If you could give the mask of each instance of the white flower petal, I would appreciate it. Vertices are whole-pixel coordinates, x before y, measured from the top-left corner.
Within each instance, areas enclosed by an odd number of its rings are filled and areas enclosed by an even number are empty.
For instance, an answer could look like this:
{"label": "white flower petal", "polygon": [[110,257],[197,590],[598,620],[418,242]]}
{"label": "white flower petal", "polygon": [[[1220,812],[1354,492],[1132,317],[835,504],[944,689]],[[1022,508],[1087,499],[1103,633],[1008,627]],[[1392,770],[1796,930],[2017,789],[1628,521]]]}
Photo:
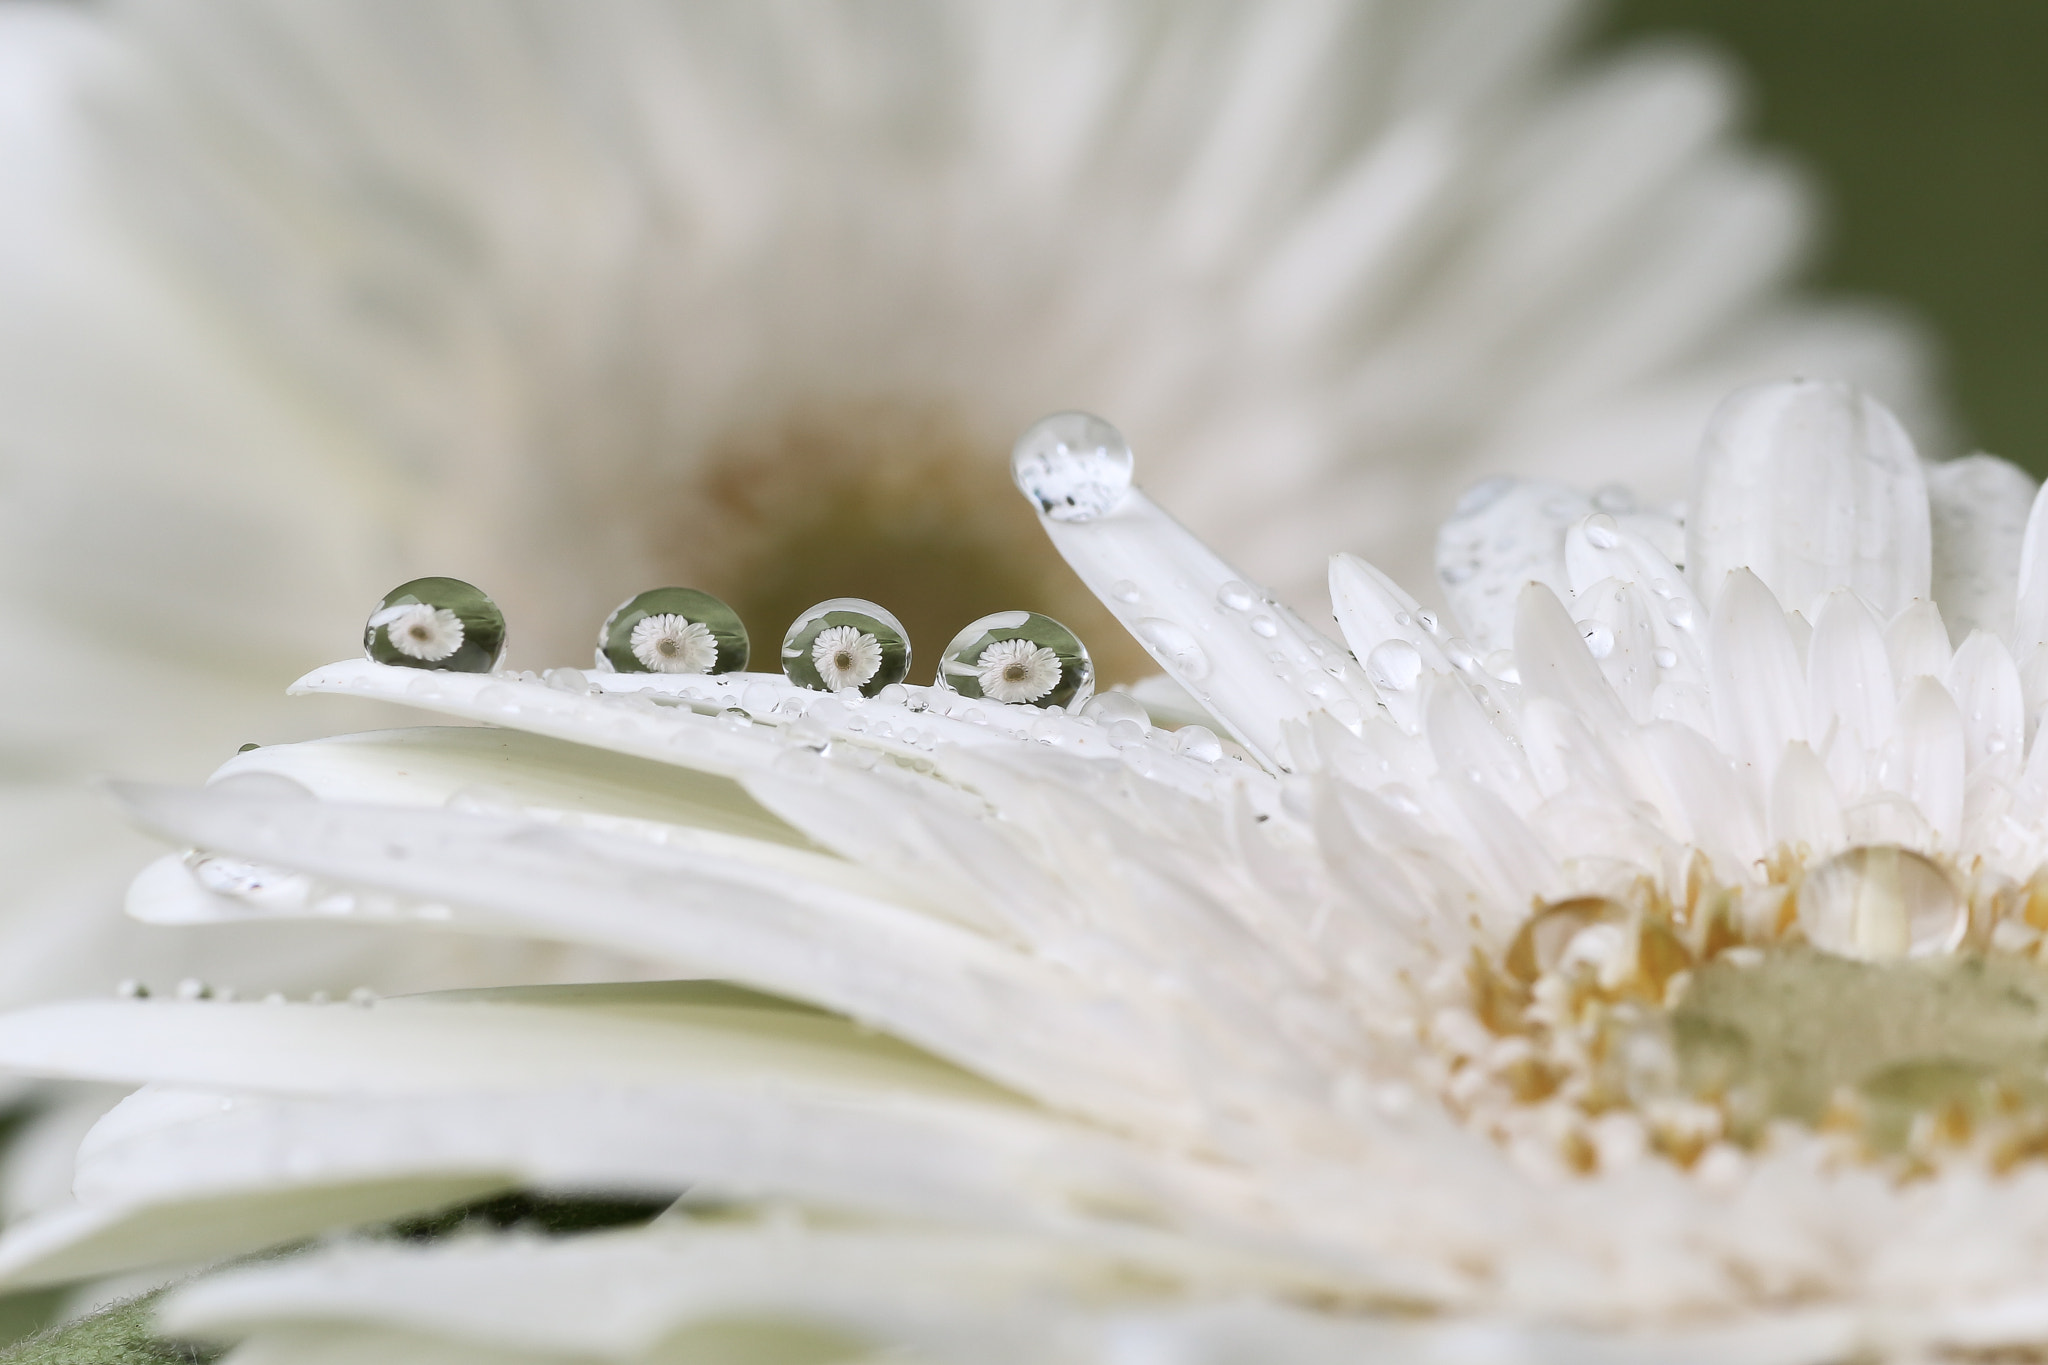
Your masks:
{"label": "white flower petal", "polygon": [[2012,636],[2019,566],[2037,481],[2015,465],[1989,455],[1975,454],[1926,467],[1930,519],[1933,599],[1940,605],[1954,643],[1959,645],[1973,629],[1985,629],[2004,637]]}
{"label": "white flower petal", "polygon": [[1589,496],[1561,485],[1501,477],[1468,490],[1437,534],[1436,575],[1467,640],[1483,655],[1513,645],[1518,596],[1529,582],[1545,584],[1561,599],[1569,596],[1571,585],[1565,559],[1564,535],[1569,527],[1593,509]]}
{"label": "white flower petal", "polygon": [[1749,568],[1790,611],[1809,612],[1830,589],[1850,586],[1886,617],[1929,593],[1930,555],[1927,485],[1911,441],[1894,416],[1875,400],[1840,382],[1794,380],[1748,387],[1727,398],[1712,418],[1696,467],[1687,538],[1687,572],[1701,597],[1713,600],[1730,570]]}
{"label": "white flower petal", "polygon": [[1715,596],[1709,632],[1709,662],[1716,733],[1722,749],[1751,774],[1757,792],[1768,791],[1774,769],[1788,742],[1809,739],[1808,687],[1783,610],[1764,581],[1745,567],[1732,570]]}
{"label": "white flower petal", "polygon": [[1044,530],[1068,563],[1176,681],[1269,767],[1291,765],[1281,734],[1283,724],[1325,709],[1352,725],[1376,702],[1375,693],[1347,654],[1260,591],[1134,487],[1114,511],[1087,521],[1059,521],[1040,515]]}

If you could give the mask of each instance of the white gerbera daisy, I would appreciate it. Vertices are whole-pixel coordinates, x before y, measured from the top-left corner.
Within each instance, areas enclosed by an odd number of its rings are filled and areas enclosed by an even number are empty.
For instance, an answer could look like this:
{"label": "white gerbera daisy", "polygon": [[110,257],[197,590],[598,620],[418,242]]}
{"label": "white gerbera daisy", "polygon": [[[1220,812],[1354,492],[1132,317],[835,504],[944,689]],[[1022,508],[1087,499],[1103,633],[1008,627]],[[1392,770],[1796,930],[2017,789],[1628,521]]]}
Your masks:
{"label": "white gerbera daisy", "polygon": [[876,637],[853,626],[842,625],[826,629],[817,636],[811,649],[812,660],[820,679],[829,691],[861,688],[874,678],[882,663],[882,648]]}
{"label": "white gerbera daisy", "polygon": [[628,644],[635,658],[648,669],[658,673],[681,674],[700,674],[710,672],[717,660],[717,641],[707,626],[674,614],[658,614],[645,617],[633,626]]}
{"label": "white gerbera daisy", "polygon": [[995,642],[982,651],[973,665],[977,681],[984,696],[1006,703],[1030,703],[1046,695],[1058,684],[1062,672],[1059,657],[1055,651],[1021,638]]}
{"label": "white gerbera daisy", "polygon": [[[1095,718],[989,709],[940,689],[822,698],[774,678],[556,674],[528,681],[337,663],[299,689],[385,697],[510,729],[401,732],[253,751],[206,789],[125,788],[136,818],[182,847],[137,882],[130,909],[158,923],[341,918],[585,942],[730,981],[509,990],[342,1006],[106,999],[0,1019],[0,1060],[29,1073],[144,1084],[80,1148],[75,1203],[0,1238],[0,1283],[28,1284],[229,1255],[507,1191],[638,1193],[602,1234],[339,1239],[206,1276],[166,1301],[169,1330],[245,1341],[249,1359],[649,1360],[709,1347],[739,1319],[783,1347],[967,1361],[1623,1360],[2019,1360],[2048,1346],[2037,1276],[2048,1250],[2048,734],[2033,733],[2048,670],[2048,507],[2019,471],[1991,460],[1924,469],[1886,410],[1844,385],[1798,382],[1736,393],[1709,429],[1687,520],[1596,508],[1550,486],[1496,488],[1466,504],[1444,535],[1459,606],[1439,619],[1363,560],[1337,556],[1330,583],[1346,648],[1305,626],[1133,488],[1044,531],[1142,639],[1182,632],[1158,657],[1259,762],[1169,743],[1117,706]],[[257,895],[192,875],[212,857],[272,869]],[[446,803],[479,770],[504,786],[488,811]]]}
{"label": "white gerbera daisy", "polygon": [[373,614],[369,624],[373,628],[382,627],[392,647],[408,657],[429,662],[446,659],[460,649],[464,638],[464,628],[460,619],[453,611],[435,608],[422,602],[389,608]]}
{"label": "white gerbera daisy", "polygon": [[[1245,567],[1313,600],[1322,548],[1347,545],[1419,567],[1428,549],[1413,513],[1481,472],[1521,465],[1596,486],[1624,467],[1663,497],[1713,396],[1760,373],[1843,372],[1916,409],[1913,348],[1891,324],[1785,297],[1809,217],[1794,177],[1731,138],[1735,83],[1710,60],[1650,51],[1574,67],[1559,56],[1576,7],[1561,0],[1442,0],[1441,4],[907,3],[856,5],[407,0],[322,5],[119,0],[97,6],[0,5],[0,400],[12,451],[0,572],[10,631],[66,666],[8,672],[8,712],[37,717],[34,756],[10,792],[0,1000],[98,987],[122,974],[388,988],[529,974],[452,938],[438,955],[328,938],[288,972],[277,943],[230,931],[137,942],[111,908],[132,860],[77,779],[98,771],[199,772],[236,746],[371,722],[280,709],[277,683],[309,666],[370,593],[426,572],[486,583],[515,621],[514,657],[570,658],[628,591],[688,583],[728,599],[762,638],[835,593],[886,601],[917,639],[939,641],[985,610],[1029,601],[1084,634],[1109,682],[1143,661],[1000,493],[999,452],[1053,393],[1120,414],[1152,450],[1150,483]],[[137,622],[117,643],[78,628],[114,600]],[[224,600],[279,628],[221,636]]]}

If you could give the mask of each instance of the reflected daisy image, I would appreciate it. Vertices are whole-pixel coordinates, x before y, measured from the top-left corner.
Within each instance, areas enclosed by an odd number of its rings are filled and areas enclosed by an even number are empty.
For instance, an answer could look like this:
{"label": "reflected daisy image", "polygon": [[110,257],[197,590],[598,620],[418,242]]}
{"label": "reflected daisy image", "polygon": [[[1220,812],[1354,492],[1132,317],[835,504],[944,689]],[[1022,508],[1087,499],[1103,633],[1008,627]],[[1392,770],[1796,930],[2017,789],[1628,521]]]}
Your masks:
{"label": "reflected daisy image", "polygon": [[[910,1359],[1103,1362],[2024,1360],[2048,1348],[2037,1278],[2048,1249],[2048,743],[2048,497],[1999,460],[1927,466],[1888,409],[1847,383],[1796,379],[1741,388],[1707,423],[1683,517],[1527,480],[1481,486],[1441,529],[1442,611],[1363,558],[1337,553],[1328,569],[1338,637],[1315,630],[1130,481],[1045,511],[1073,475],[1028,432],[1012,469],[1049,542],[1221,731],[1184,742],[1120,692],[1067,709],[919,685],[827,693],[774,675],[418,670],[355,657],[313,670],[295,692],[380,698],[457,722],[252,749],[200,787],[123,783],[129,816],[173,847],[132,886],[129,913],[150,924],[338,922],[406,934],[561,939],[665,969],[669,978],[352,1000],[97,999],[0,1017],[0,1064],[20,1074],[137,1087],[78,1144],[72,1200],[0,1235],[0,1285],[183,1276],[150,1310],[154,1331],[233,1347],[235,1360],[617,1361]],[[450,799],[489,772],[492,800]]]}
{"label": "reflected daisy image", "polygon": [[[278,700],[384,586],[430,572],[488,586],[512,622],[512,665],[577,659],[613,603],[649,583],[693,584],[762,633],[839,594],[888,604],[912,639],[938,644],[984,611],[1038,610],[1086,639],[1107,685],[1153,672],[1150,647],[1078,585],[1004,486],[1002,457],[1018,429],[1068,403],[1113,414],[1147,451],[1147,483],[1247,573],[1320,618],[1324,551],[1355,550],[1410,578],[1428,572],[1430,518],[1475,480],[1509,471],[1594,490],[1624,478],[1651,508],[1669,503],[1711,404],[1737,384],[1798,371],[1856,379],[1934,443],[1942,430],[1912,333],[1876,310],[1807,298],[1793,286],[1815,217],[1798,173],[1740,138],[1736,78],[1711,55],[1659,46],[1575,56],[1582,7],[1563,0],[1435,0],[1431,3],[730,4],[567,0],[20,4],[0,7],[0,398],[8,619],[65,667],[8,674],[9,709],[41,721],[9,775],[11,880],[0,910],[0,1001],[99,989],[120,976],[339,991],[586,977],[589,964],[537,948],[511,963],[458,936],[400,953],[370,936],[281,939],[261,925],[135,934],[114,910],[141,852],[83,789],[88,774],[189,778],[239,746],[394,720]],[[117,644],[83,627],[115,600],[136,624]],[[275,628],[220,632],[223,600]],[[607,656],[622,673],[666,668],[638,657],[628,639]],[[1090,469],[1058,498],[1101,487]]]}

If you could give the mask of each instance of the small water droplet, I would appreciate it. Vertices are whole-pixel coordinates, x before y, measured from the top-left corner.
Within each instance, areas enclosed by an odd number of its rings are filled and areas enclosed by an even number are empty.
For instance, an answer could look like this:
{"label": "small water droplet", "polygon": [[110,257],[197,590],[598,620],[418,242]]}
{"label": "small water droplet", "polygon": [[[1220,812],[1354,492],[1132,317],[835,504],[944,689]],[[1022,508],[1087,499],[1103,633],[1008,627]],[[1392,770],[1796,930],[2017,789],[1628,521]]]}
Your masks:
{"label": "small water droplet", "polygon": [[1475,647],[1463,637],[1453,637],[1442,646],[1449,662],[1455,667],[1465,672],[1477,671],[1481,665],[1480,657]]}
{"label": "small water droplet", "polygon": [[1014,482],[1048,519],[1064,522],[1085,522],[1114,511],[1127,496],[1132,480],[1134,462],[1131,448],[1119,430],[1096,416],[1079,412],[1062,412],[1040,420],[1019,438],[1012,451],[1011,466]]}
{"label": "small water droplet", "polygon": [[1985,744],[1986,752],[1992,755],[2002,754],[2007,748],[2007,741],[2003,735],[1994,733],[1987,737]]}
{"label": "small water droplet", "polygon": [[1665,613],[1666,620],[1673,626],[1680,629],[1690,629],[1693,621],[1693,614],[1690,602],[1683,599],[1677,599],[1670,602]]}
{"label": "small water droplet", "polygon": [[1142,723],[1125,719],[1112,721],[1106,728],[1106,739],[1112,748],[1121,749],[1144,743],[1148,736],[1148,726]]}
{"label": "small water droplet", "polygon": [[1439,622],[1435,613],[1428,610],[1423,610],[1416,613],[1416,622],[1427,632],[1433,635],[1437,633],[1439,628]]}
{"label": "small water droplet", "polygon": [[1620,542],[1618,528],[1613,518],[1601,511],[1588,516],[1582,525],[1586,541],[1596,549],[1608,550],[1616,548]]}
{"label": "small water droplet", "polygon": [[1184,726],[1174,732],[1174,749],[1177,754],[1199,762],[1212,763],[1219,761],[1223,755],[1221,741],[1210,729],[1198,724]]}
{"label": "small water droplet", "polygon": [[1518,684],[1520,680],[1517,660],[1512,650],[1506,648],[1494,651],[1486,656],[1484,663],[1485,670],[1495,678],[1503,682]]}
{"label": "small water droplet", "polygon": [[798,616],[785,633],[780,648],[780,666],[785,677],[800,688],[872,698],[891,685],[900,684],[911,668],[912,651],[908,636],[899,619],[882,606],[861,598],[833,598],[813,605]]}
{"label": "small water droplet", "polygon": [[372,610],[365,625],[363,643],[366,657],[381,664],[425,670],[488,673],[499,667],[505,653],[506,631],[504,614],[486,594],[469,583],[452,578],[428,577],[409,581],[388,592]]}
{"label": "small water droplet", "polygon": [[576,695],[588,695],[593,689],[583,671],[569,667],[558,667],[546,671],[542,676],[544,684],[549,688]]}
{"label": "small water droplet", "polygon": [[686,587],[663,587],[642,592],[618,605],[600,626],[593,665],[599,672],[680,674],[722,674],[745,671],[750,657],[750,640],[743,622],[725,602],[710,594]]}
{"label": "small water droplet", "polygon": [[1217,593],[1218,601],[1226,608],[1237,611],[1247,611],[1259,601],[1258,595],[1249,585],[1237,580],[1228,580],[1220,586]]}
{"label": "small water droplet", "polygon": [[1385,690],[1404,691],[1415,686],[1422,670],[1422,656],[1414,646],[1402,640],[1388,640],[1378,645],[1369,652],[1365,664],[1368,675],[1375,687]]}
{"label": "small water droplet", "polygon": [[1260,637],[1270,639],[1276,637],[1278,633],[1278,625],[1272,617],[1263,614],[1252,618],[1249,624],[1252,632]]}
{"label": "small water droplet", "polygon": [[875,699],[887,704],[902,705],[906,704],[911,694],[908,688],[900,684],[890,684],[881,689],[876,695]]}
{"label": "small water droplet", "polygon": [[1080,711],[1081,717],[1102,726],[1108,726],[1120,721],[1128,721],[1141,725],[1150,725],[1149,713],[1135,697],[1125,692],[1112,691],[1095,695]]}
{"label": "small water droplet", "polygon": [[1094,675],[1091,658],[1079,638],[1058,621],[1038,613],[1014,611],[990,614],[959,631],[942,655],[935,687],[964,697],[1047,708],[1084,704],[1093,693]]}
{"label": "small water droplet", "polygon": [[1654,662],[1661,668],[1669,669],[1676,667],[1679,661],[1679,657],[1676,651],[1667,647],[1659,647],[1653,651]]}
{"label": "small water droplet", "polygon": [[1127,579],[1120,579],[1112,587],[1112,595],[1116,600],[1128,604],[1136,604],[1143,600],[1143,592],[1134,581]]}
{"label": "small water droplet", "polygon": [[1175,622],[1156,617],[1143,619],[1136,623],[1135,632],[1150,648],[1154,655],[1168,670],[1181,680],[1201,680],[1210,672],[1210,660],[1193,633]]}
{"label": "small water droplet", "polygon": [[1614,651],[1615,639],[1612,629],[1603,623],[1597,622],[1581,623],[1580,630],[1589,653],[1596,659],[1606,659]]}

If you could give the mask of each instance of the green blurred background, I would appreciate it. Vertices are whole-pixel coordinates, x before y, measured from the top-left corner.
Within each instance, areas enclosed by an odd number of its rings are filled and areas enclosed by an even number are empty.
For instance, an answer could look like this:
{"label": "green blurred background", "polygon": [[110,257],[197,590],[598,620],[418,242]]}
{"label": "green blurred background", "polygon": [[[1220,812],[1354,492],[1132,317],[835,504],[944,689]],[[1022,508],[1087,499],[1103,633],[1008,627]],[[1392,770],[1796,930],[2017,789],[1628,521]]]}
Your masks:
{"label": "green blurred background", "polygon": [[1693,35],[1713,42],[1745,69],[1753,101],[1748,126],[1761,143],[1797,155],[1823,192],[1828,222],[1809,280],[1830,290],[1892,298],[1913,310],[1943,350],[1959,451],[1980,447],[2048,474],[2048,250],[2048,0],[1615,0],[1592,39],[1596,48],[1656,35]]}

